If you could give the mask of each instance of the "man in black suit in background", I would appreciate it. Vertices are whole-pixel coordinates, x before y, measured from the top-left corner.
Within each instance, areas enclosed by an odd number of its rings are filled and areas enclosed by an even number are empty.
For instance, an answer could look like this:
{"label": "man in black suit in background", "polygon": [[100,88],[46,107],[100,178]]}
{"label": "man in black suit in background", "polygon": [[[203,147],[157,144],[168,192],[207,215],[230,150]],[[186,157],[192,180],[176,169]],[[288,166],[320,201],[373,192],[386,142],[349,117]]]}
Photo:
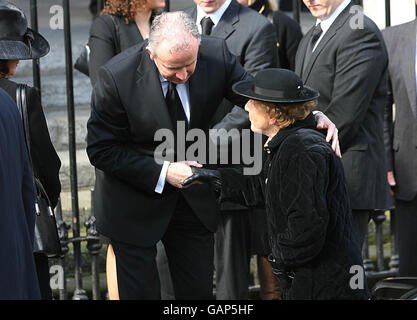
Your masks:
{"label": "man in black suit in background", "polygon": [[241,4],[249,7],[267,18],[275,27],[277,36],[277,44],[280,67],[294,71],[295,67],[295,58],[299,43],[303,36],[299,23],[280,10],[277,10],[276,1],[274,0],[236,0]]}
{"label": "man in black suit in background", "polygon": [[200,37],[196,24],[181,12],[163,14],[155,18],[151,30],[148,47],[137,45],[118,55],[101,68],[93,94],[91,115],[88,123],[87,152],[91,162],[96,168],[96,189],[101,198],[96,199],[97,217],[97,227],[100,233],[110,238],[115,252],[120,299],[160,299],[160,286],[155,260],[157,242],[162,239],[168,258],[176,299],[208,299],[212,298],[214,233],[216,229],[219,211],[215,196],[209,187],[204,185],[195,185],[181,190],[181,182],[191,174],[191,169],[178,152],[172,161],[156,161],[156,148],[162,143],[154,138],[159,129],[165,128],[176,133],[176,123],[182,123],[188,129],[209,130],[208,119],[212,118],[220,102],[225,98],[242,107],[246,101],[233,93],[232,84],[249,77],[234,56],[230,54],[224,41],[213,37]]}
{"label": "man in black suit in background", "polygon": [[[389,59],[388,72],[389,70],[388,100],[385,111],[385,142],[388,164],[388,182],[392,189],[395,200],[395,220],[396,234],[399,246],[399,276],[417,276],[417,191],[417,111],[416,78],[416,42],[417,20],[413,21],[383,30],[383,34],[387,47]],[[395,103],[395,122],[393,118],[394,112],[393,103]]]}
{"label": "man in black suit in background", "polygon": [[[264,279],[263,273],[272,275],[261,282],[273,285],[275,279],[271,270],[263,270],[271,267],[265,257],[271,252],[265,252],[264,239],[266,232],[266,222],[265,211],[260,209],[250,209],[238,204],[230,202],[221,203],[221,210],[219,226],[215,236],[216,299],[224,300],[248,299],[249,293],[250,260],[253,253],[261,253],[264,257],[264,263],[259,265],[260,279]],[[279,66],[278,60],[276,35],[274,27],[265,17],[233,0],[216,0],[209,2],[202,0],[194,0],[196,5],[187,11],[195,21],[201,33],[224,39],[230,52],[236,56],[246,71],[253,75],[260,70]],[[233,129],[232,124],[239,120],[240,127],[249,129],[250,125],[247,112],[225,99],[220,105],[211,123],[215,129]],[[278,290],[269,289],[269,296],[279,294]],[[261,297],[266,299],[266,295],[261,289]],[[262,258],[258,254],[258,260]]]}
{"label": "man in black suit in background", "polygon": [[389,203],[383,135],[383,109],[387,102],[386,87],[386,80],[388,61],[387,53],[381,33],[378,28],[368,17],[355,11],[350,0],[303,0],[317,21],[315,26],[309,31],[300,43],[296,58],[296,71],[301,77],[304,83],[320,92],[318,109],[324,112],[336,125],[340,133],[340,144],[352,211],[361,245],[366,234],[370,215],[377,209],[382,210],[389,208]]}
{"label": "man in black suit in background", "polygon": [[[0,211],[0,240],[1,244],[0,249],[0,300],[37,300],[41,298],[33,251],[33,244],[35,236],[35,222],[36,218],[35,201],[35,191],[33,185],[32,172],[26,147],[21,117],[15,102],[4,90],[0,88]],[[14,46],[14,50],[20,49]]]}

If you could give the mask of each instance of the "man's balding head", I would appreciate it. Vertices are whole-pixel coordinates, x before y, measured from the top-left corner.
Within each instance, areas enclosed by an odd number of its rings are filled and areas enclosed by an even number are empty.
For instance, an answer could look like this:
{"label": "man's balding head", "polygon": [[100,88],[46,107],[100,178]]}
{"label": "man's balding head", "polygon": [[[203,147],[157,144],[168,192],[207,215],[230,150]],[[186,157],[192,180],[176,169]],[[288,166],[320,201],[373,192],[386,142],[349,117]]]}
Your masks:
{"label": "man's balding head", "polygon": [[195,70],[200,40],[200,35],[197,27],[194,21],[184,12],[173,12],[169,13],[164,13],[156,17],[152,24],[149,39],[149,44],[147,48],[151,59],[156,62],[158,69],[162,76],[168,80],[177,84],[185,83]]}

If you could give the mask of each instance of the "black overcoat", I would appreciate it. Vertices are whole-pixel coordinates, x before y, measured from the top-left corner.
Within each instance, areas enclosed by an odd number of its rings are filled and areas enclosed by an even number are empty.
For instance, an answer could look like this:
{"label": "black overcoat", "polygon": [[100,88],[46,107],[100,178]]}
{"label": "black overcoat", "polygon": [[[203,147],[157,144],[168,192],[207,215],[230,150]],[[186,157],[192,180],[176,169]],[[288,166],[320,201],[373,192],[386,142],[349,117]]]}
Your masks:
{"label": "black overcoat", "polygon": [[303,83],[319,91],[318,110],[323,111],[338,128],[341,151],[343,156],[342,161],[344,167],[352,209],[359,210],[390,209],[391,205],[388,188],[383,133],[383,120],[384,108],[387,102],[387,77],[388,57],[386,48],[380,31],[373,21],[364,15],[363,20],[363,25],[358,26],[354,25],[356,17],[351,4],[342,11],[321,39],[304,68],[304,60],[313,29],[311,29],[301,41],[297,50],[295,72],[302,78]]}
{"label": "black overcoat", "polygon": [[35,199],[31,171],[24,139],[23,129],[20,116],[16,105],[11,98],[4,90],[0,89],[0,300],[9,299],[40,299],[40,294],[33,253],[34,226],[36,213],[34,203]]}
{"label": "black overcoat", "polygon": [[[61,190],[61,186],[59,178],[59,174],[61,162],[51,141],[46,120],[41,103],[40,97],[35,88],[27,86],[27,108],[30,127],[31,149],[31,154],[34,172],[41,182],[44,187],[53,207],[56,207]],[[0,81],[0,88],[4,89],[12,98],[16,102],[16,91],[17,83],[3,77]]]}
{"label": "black overcoat", "polygon": [[268,229],[273,255],[277,261],[272,265],[282,272],[295,276],[291,283],[283,283],[283,278],[279,279],[284,290],[284,299],[365,299],[367,295],[366,279],[363,278],[364,290],[351,288],[352,271],[362,267],[362,259],[357,236],[354,230],[348,195],[341,161],[336,156],[322,133],[314,129],[316,125],[312,114],[304,120],[298,121],[281,131],[270,140],[265,148],[266,156],[263,173],[258,176],[247,176],[236,174],[236,169],[220,169],[223,178],[222,199],[232,198],[249,206],[259,206],[264,200],[268,219]]}

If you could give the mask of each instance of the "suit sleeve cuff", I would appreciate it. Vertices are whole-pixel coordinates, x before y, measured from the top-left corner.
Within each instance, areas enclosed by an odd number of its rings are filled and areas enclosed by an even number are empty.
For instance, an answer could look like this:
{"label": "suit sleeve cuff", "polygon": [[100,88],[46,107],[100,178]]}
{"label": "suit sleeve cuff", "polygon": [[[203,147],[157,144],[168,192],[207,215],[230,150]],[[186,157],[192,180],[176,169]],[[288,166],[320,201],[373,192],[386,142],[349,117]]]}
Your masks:
{"label": "suit sleeve cuff", "polygon": [[162,194],[165,185],[166,179],[166,177],[168,169],[170,163],[169,161],[165,161],[162,168],[157,184],[155,190],[156,193]]}

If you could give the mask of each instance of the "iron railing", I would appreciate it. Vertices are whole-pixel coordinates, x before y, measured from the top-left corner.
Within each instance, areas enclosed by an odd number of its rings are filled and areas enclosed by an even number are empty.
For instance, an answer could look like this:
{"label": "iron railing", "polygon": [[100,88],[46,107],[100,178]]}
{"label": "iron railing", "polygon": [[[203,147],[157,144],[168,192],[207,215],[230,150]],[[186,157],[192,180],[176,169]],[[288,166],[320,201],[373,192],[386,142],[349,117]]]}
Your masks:
{"label": "iron railing", "polygon": [[[386,212],[380,211],[375,211],[371,216],[371,222],[368,231],[375,229],[374,235],[375,237],[376,263],[376,268],[373,260],[370,257],[370,249],[369,242],[370,234],[368,233],[365,239],[362,253],[365,272],[369,279],[381,279],[386,277],[398,275],[399,267],[398,242],[395,233],[395,210],[390,210],[389,215],[390,218],[388,222],[387,219]],[[384,250],[384,240],[385,236],[390,239],[390,255],[389,262],[386,264],[386,256]],[[388,232],[389,234],[384,236],[384,225],[389,224]]]}
{"label": "iron railing", "polygon": [[[62,268],[64,280],[63,287],[59,289],[59,299],[63,300],[68,299],[81,300],[88,299],[86,291],[83,287],[83,280],[81,262],[81,243],[85,244],[90,257],[91,273],[91,298],[97,300],[105,298],[101,293],[106,286],[104,283],[100,283],[98,258],[102,247],[96,227],[93,204],[91,204],[91,215],[84,224],[86,228],[86,236],[80,236],[80,214],[78,196],[76,158],[75,125],[73,70],[71,42],[70,7],[70,0],[62,0],[64,16],[65,58],[68,125],[70,165],[71,204],[72,218],[71,226],[64,221],[60,201],[57,207],[56,212],[57,224],[64,254],[56,261]],[[389,225],[391,244],[390,260],[387,267],[385,264],[383,227],[388,223],[384,212],[377,212],[372,217],[372,222],[375,226],[376,260],[376,267],[370,257],[370,250],[368,236],[366,239],[363,252],[365,270],[369,278],[384,278],[384,277],[398,274],[398,251],[395,233],[395,213],[393,209],[390,213]],[[71,296],[67,286],[68,264],[67,257],[71,244],[73,248],[73,258],[74,290]],[[37,0],[30,0],[31,27],[37,31],[38,25]],[[34,60],[33,65],[33,82],[40,94],[41,82],[39,60]],[[301,15],[301,1],[293,0],[293,14],[295,20],[300,21]],[[387,19],[386,17],[387,26],[390,25],[390,13],[389,0],[385,0]],[[251,292],[259,290],[255,276],[255,280],[251,287]],[[98,9],[102,10],[105,0],[98,0]],[[166,0],[167,11],[170,7],[170,0]],[[70,238],[69,230],[73,231]],[[357,1],[358,5],[363,1]]]}

